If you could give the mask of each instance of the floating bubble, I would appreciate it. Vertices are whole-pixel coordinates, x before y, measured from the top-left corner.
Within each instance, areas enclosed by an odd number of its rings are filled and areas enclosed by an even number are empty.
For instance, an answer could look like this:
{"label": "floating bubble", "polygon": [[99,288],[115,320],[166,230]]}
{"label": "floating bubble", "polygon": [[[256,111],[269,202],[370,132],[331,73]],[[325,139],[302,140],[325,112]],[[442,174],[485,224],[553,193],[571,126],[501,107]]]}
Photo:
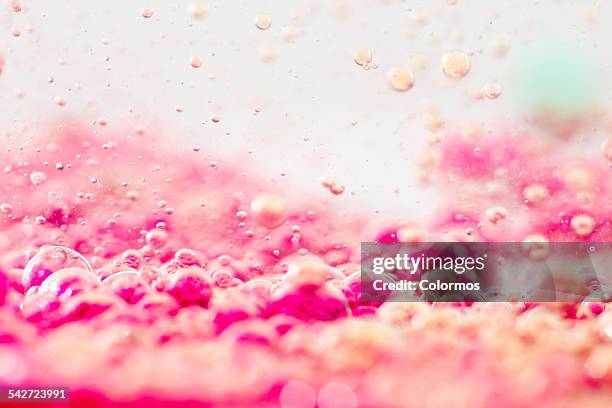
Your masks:
{"label": "floating bubble", "polygon": [[387,75],[388,81],[390,85],[394,90],[399,91],[404,91],[408,90],[412,88],[414,84],[414,77],[412,72],[406,68],[402,67],[395,67],[388,71]]}
{"label": "floating bubble", "polygon": [[256,222],[261,225],[270,228],[277,226],[282,220],[285,213],[285,202],[283,198],[273,193],[264,193],[254,198],[250,205],[251,213]]}
{"label": "floating bubble", "polygon": [[272,22],[271,17],[268,15],[256,15],[254,19],[256,27],[261,30],[266,30],[271,26]]}
{"label": "floating bubble", "polygon": [[354,62],[358,65],[363,66],[372,62],[372,54],[370,50],[361,48],[362,49],[358,49],[354,52],[353,57]]}
{"label": "floating bubble", "polygon": [[194,68],[199,68],[202,66],[202,62],[199,58],[195,57],[192,57],[190,60],[190,65]]}
{"label": "floating bubble", "polygon": [[466,53],[458,51],[452,51],[447,54],[442,58],[441,65],[442,70],[446,76],[453,78],[461,78],[465,76],[469,72],[471,65],[470,58]]}
{"label": "floating bubble", "polygon": [[153,15],[154,14],[152,9],[148,8],[144,7],[146,8],[142,8],[140,12],[142,17],[147,19],[152,17]]}
{"label": "floating bubble", "polygon": [[323,408],[353,408],[357,407],[357,397],[351,387],[342,383],[332,382],[327,384],[319,391],[318,400],[318,407]]}
{"label": "floating bubble", "polygon": [[92,268],[86,258],[76,251],[62,246],[43,246],[35,256],[26,264],[22,277],[22,284],[26,290],[33,286],[41,285],[49,276],[60,270],[70,268],[79,268],[95,276]]}
{"label": "floating bubble", "polygon": [[500,84],[496,82],[492,82],[485,85],[483,91],[484,89],[484,94],[487,98],[491,99],[495,99],[499,97],[501,94],[501,88]]}
{"label": "floating bubble", "polygon": [[312,408],[315,406],[316,396],[314,389],[307,383],[299,381],[290,381],[283,387],[279,396],[279,400],[281,408]]}
{"label": "floating bubble", "polygon": [[580,236],[585,236],[589,235],[593,232],[595,225],[595,221],[591,216],[584,214],[580,214],[575,216],[571,218],[570,224],[575,233]]}

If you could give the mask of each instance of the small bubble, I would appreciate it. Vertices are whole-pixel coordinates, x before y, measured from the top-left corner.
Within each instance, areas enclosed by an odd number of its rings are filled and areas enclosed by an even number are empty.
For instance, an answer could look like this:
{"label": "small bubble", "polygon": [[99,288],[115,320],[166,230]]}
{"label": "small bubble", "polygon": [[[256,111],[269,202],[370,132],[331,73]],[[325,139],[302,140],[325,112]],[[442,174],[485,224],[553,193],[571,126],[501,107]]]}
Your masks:
{"label": "small bubble", "polygon": [[276,59],[276,53],[272,48],[268,47],[264,47],[260,49],[259,54],[260,59],[265,63],[271,63],[275,61]]}
{"label": "small bubble", "polygon": [[490,99],[494,99],[498,98],[501,94],[501,88],[500,84],[496,82],[492,82],[485,85],[483,89],[484,93],[485,96]]}
{"label": "small bubble", "polygon": [[15,27],[14,26],[11,30],[11,36],[15,37],[19,37],[21,34],[21,32],[19,28]]}
{"label": "small bubble", "polygon": [[362,49],[357,49],[353,54],[353,58],[354,62],[358,65],[363,66],[372,62],[372,54],[370,50],[361,48]]}
{"label": "small bubble", "polygon": [[271,26],[272,22],[271,17],[268,15],[256,15],[254,19],[255,24],[258,29],[262,30],[266,30]]}
{"label": "small bubble", "polygon": [[340,195],[344,193],[345,189],[346,188],[342,185],[335,182],[329,187],[330,192],[331,192],[335,195]]}
{"label": "small bubble", "polygon": [[202,5],[197,3],[193,3],[189,5],[189,12],[194,19],[204,19],[207,15],[207,9]]}
{"label": "small bubble", "polygon": [[504,39],[502,38],[498,38],[493,42],[492,46],[493,52],[496,57],[501,58],[505,56],[508,51],[509,47],[509,46],[508,42]]}
{"label": "small bubble", "polygon": [[183,107],[180,105],[175,105],[174,108],[175,111],[179,113],[183,112]]}
{"label": "small bubble", "polygon": [[65,167],[64,163],[60,162],[57,162],[55,166],[56,169],[61,171],[61,169],[62,171]]}
{"label": "small bubble", "polygon": [[595,220],[590,216],[585,214],[581,214],[575,216],[571,218],[570,224],[575,233],[580,236],[585,236],[589,235],[593,232],[595,225]]}
{"label": "small bubble", "polygon": [[406,91],[412,88],[414,84],[414,77],[411,71],[406,68],[400,67],[395,67],[388,71],[387,76],[388,81],[390,85],[394,90],[399,91]]}
{"label": "small bubble", "polygon": [[32,184],[36,186],[42,184],[46,179],[47,178],[45,173],[44,172],[36,171],[37,172],[32,172],[30,175],[30,180]]}
{"label": "small bubble", "polygon": [[214,115],[211,117],[211,121],[214,123],[219,123],[221,121],[221,117],[218,115]]}
{"label": "small bubble", "polygon": [[605,141],[603,145],[602,151],[604,156],[607,160],[612,162],[612,139],[608,139],[610,140]]}
{"label": "small bubble", "polygon": [[495,206],[487,209],[486,212],[487,217],[491,223],[496,224],[506,219],[507,217],[507,210],[503,207],[499,206]]}
{"label": "small bubble", "polygon": [[471,64],[469,56],[465,53],[458,51],[452,51],[447,54],[442,58],[441,65],[442,70],[446,76],[453,78],[461,78],[467,75],[470,69]]}
{"label": "small bubble", "polygon": [[55,104],[61,107],[62,107],[66,105],[66,100],[62,97],[58,96],[54,98]]}
{"label": "small bubble", "polygon": [[527,202],[532,204],[537,205],[541,204],[549,198],[549,192],[547,187],[541,184],[534,183],[529,185],[524,188],[523,192],[523,196]]}
{"label": "small bubble", "polygon": [[101,126],[106,126],[108,123],[108,119],[104,118],[105,117],[101,117],[96,120],[96,122]]}
{"label": "small bubble", "polygon": [[11,212],[12,212],[13,207],[8,203],[4,203],[0,204],[0,212],[7,214]]}
{"label": "small bubble", "polygon": [[147,19],[152,17],[153,15],[153,10],[145,7],[140,10],[141,14],[142,17]]}
{"label": "small bubble", "polygon": [[195,57],[192,57],[190,60],[190,65],[194,68],[199,68],[202,66],[202,62],[199,58]]}

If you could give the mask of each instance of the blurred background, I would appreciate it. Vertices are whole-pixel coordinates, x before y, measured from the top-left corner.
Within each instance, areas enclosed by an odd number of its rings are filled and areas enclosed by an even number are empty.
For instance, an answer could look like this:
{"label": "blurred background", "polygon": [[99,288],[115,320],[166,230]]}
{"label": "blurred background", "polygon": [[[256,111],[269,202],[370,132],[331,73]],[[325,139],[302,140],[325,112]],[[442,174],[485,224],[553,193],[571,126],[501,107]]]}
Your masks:
{"label": "blurred background", "polygon": [[[458,127],[477,126],[494,131],[504,127],[528,129],[549,138],[551,124],[537,124],[537,113],[554,111],[569,121],[585,115],[604,115],[611,98],[612,56],[606,49],[612,30],[605,17],[612,15],[612,2],[545,0],[533,2],[470,0],[399,1],[391,0],[195,1],[149,1],[3,0],[0,16],[0,51],[5,59],[0,81],[1,144],[16,147],[43,129],[77,120],[101,135],[145,129],[143,136],[161,134],[165,143],[187,149],[200,146],[202,155],[222,166],[234,166],[248,158],[260,176],[278,185],[284,184],[373,213],[400,214],[400,210],[432,211],[438,197],[419,183],[418,162],[426,143]],[[599,123],[581,128],[577,138],[557,140],[574,152],[590,150],[605,140],[607,129]],[[445,75],[441,67],[444,56],[456,50],[469,58],[469,71],[461,79]],[[409,90],[397,91],[389,84],[388,71],[401,66],[409,71],[414,81]],[[321,186],[321,177],[333,178],[346,189],[338,196]]]}

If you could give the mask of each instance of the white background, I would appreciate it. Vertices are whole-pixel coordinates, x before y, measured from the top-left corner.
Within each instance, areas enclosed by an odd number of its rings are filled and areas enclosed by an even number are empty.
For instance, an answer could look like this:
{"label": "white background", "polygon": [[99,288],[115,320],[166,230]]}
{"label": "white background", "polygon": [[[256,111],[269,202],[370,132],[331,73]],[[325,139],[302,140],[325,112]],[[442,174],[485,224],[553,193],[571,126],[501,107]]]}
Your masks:
{"label": "white background", "polygon": [[[189,12],[189,2],[107,0],[103,1],[23,0],[24,13],[14,14],[5,0],[0,11],[0,50],[7,60],[0,81],[0,113],[3,145],[23,143],[23,135],[76,117],[96,131],[109,133],[142,124],[151,132],[161,132],[169,145],[197,146],[220,165],[234,165],[236,158],[249,154],[262,177],[350,205],[393,214],[421,207],[431,208],[432,195],[418,185],[415,161],[427,137],[424,114],[430,105],[438,109],[450,127],[472,122],[491,127],[499,123],[523,124],[522,113],[513,96],[511,79],[519,50],[545,36],[564,36],[578,44],[577,60],[584,53],[594,54],[603,79],[612,77],[608,43],[612,37],[612,3],[607,1],[521,1],[459,0],[453,7],[444,0],[416,1],[373,0],[319,1],[278,0],[260,1],[211,0],[199,2],[207,9],[207,18],[195,21]],[[473,50],[471,73],[459,82],[442,76],[439,61],[448,50]],[[414,68],[416,80],[413,90],[402,93],[389,89],[385,73],[396,64]],[[470,89],[497,79],[504,91],[500,99],[476,101],[465,95]],[[354,63],[351,56],[358,47],[371,49],[377,69],[365,70]],[[333,176],[348,189],[342,196],[334,197],[319,184],[321,176]],[[262,32],[253,25],[257,13],[272,16],[272,28]],[[492,44],[503,38],[510,46],[506,58],[495,58]],[[276,54],[275,62],[265,63],[259,56],[264,47]],[[610,101],[610,81],[601,81],[602,100]],[[194,70],[189,63],[190,57],[201,57],[204,66]],[[98,117],[106,117],[110,124],[104,128],[91,124]],[[151,19],[142,18],[140,9],[147,6],[155,12]],[[53,103],[56,96],[63,96],[68,104],[62,108]],[[17,39],[9,34],[13,26],[23,32]],[[296,37],[287,42],[286,30],[294,30]],[[213,113],[222,117],[219,124],[210,123]],[[24,98],[15,98],[15,90],[23,90]],[[183,113],[175,112],[175,104],[183,107]]]}

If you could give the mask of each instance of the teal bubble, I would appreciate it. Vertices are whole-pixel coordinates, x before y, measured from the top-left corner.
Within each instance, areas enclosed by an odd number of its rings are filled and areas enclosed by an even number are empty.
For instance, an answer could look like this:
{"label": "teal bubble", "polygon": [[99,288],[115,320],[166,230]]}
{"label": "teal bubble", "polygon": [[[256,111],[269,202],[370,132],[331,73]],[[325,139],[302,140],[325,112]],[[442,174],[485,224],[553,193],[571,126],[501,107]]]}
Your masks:
{"label": "teal bubble", "polygon": [[571,115],[579,114],[591,108],[596,102],[598,92],[596,64],[592,61],[580,47],[552,39],[537,42],[525,48],[519,55],[515,87],[517,98],[521,105],[532,110]]}

